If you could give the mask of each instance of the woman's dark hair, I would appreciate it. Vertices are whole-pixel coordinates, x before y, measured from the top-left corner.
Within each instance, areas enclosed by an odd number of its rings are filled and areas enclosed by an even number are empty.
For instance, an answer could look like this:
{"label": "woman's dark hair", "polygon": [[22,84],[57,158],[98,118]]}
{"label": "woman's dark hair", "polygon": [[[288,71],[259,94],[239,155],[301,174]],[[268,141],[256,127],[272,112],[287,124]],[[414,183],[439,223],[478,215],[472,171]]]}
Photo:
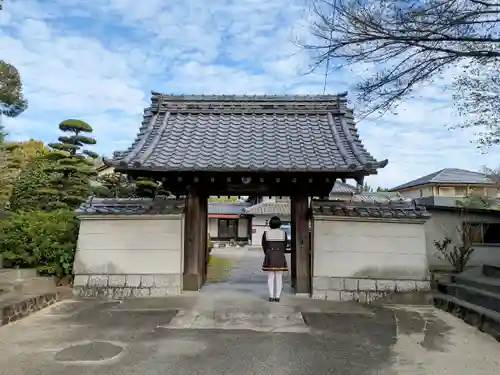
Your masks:
{"label": "woman's dark hair", "polygon": [[269,223],[269,227],[272,229],[276,229],[280,228],[282,223],[279,217],[275,216],[274,216],[270,219]]}

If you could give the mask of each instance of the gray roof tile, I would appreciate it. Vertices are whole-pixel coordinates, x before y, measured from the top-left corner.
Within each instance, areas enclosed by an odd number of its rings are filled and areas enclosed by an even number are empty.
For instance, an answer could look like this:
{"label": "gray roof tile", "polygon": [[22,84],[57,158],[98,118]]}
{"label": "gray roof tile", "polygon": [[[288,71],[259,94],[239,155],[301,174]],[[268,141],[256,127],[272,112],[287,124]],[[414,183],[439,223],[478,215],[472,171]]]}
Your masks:
{"label": "gray roof tile", "polygon": [[252,205],[248,203],[230,202],[213,202],[208,204],[208,214],[235,214],[233,215],[243,214],[245,209]]}
{"label": "gray roof tile", "polygon": [[313,200],[312,205],[312,212],[316,215],[342,216],[347,217],[370,217],[379,218],[402,219],[428,219],[430,215],[423,206],[418,206],[412,201],[398,202],[394,202],[383,204],[377,203],[355,202],[331,201],[319,201]]}
{"label": "gray roof tile", "polygon": [[338,180],[336,180],[334,185],[330,193],[330,194],[349,193],[353,194],[357,192],[358,190],[356,187]]}
{"label": "gray roof tile", "polygon": [[391,191],[400,190],[426,184],[492,184],[493,182],[485,174],[456,168],[446,168],[411,181],[390,189]]}
{"label": "gray roof tile", "polygon": [[146,169],[162,171],[183,170],[216,171],[344,171],[367,170],[371,172],[386,165],[388,161],[377,162],[365,149],[359,137],[354,123],[352,110],[348,109],[346,95],[334,96],[209,96],[168,95],[153,93],[151,106],[145,110],[143,122],[136,139],[128,150],[114,153],[114,158],[106,162],[121,169]]}
{"label": "gray roof tile", "polygon": [[262,202],[246,209],[243,211],[247,214],[259,216],[257,215],[266,215],[289,216],[291,212],[291,207],[290,202],[276,202],[269,201],[265,202]]}
{"label": "gray roof tile", "polygon": [[154,199],[146,198],[95,198],[91,197],[76,210],[77,215],[135,215],[148,214],[152,215],[157,214],[179,214],[184,211],[185,203],[184,199],[178,199],[158,197]]}

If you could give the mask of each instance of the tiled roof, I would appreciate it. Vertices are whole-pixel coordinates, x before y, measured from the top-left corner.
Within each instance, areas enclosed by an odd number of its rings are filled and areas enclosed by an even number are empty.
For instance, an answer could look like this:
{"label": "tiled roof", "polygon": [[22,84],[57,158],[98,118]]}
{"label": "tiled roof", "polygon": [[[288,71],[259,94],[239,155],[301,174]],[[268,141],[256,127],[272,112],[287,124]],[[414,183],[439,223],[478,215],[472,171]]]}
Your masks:
{"label": "tiled roof", "polygon": [[290,202],[279,202],[265,201],[267,202],[262,202],[246,209],[243,211],[247,214],[254,215],[275,215],[279,216],[282,215],[289,216],[291,213],[291,207]]}
{"label": "tiled roof", "polygon": [[377,168],[384,168],[388,161],[377,162],[365,149],[358,135],[354,122],[352,110],[348,109],[346,95],[304,96],[234,96],[214,95],[206,96],[184,95],[167,95],[152,93],[152,105],[144,111],[143,123],[134,142],[126,151],[114,153],[114,158],[105,162],[122,170],[135,170],[176,171],[190,170],[207,171],[363,171],[374,174]]}
{"label": "tiled roof", "polygon": [[153,199],[147,198],[95,198],[91,197],[76,210],[77,215],[125,215],[156,214],[179,214],[184,211],[185,203],[184,199],[158,198]]}
{"label": "tiled roof", "polygon": [[446,168],[427,175],[390,189],[391,191],[400,190],[426,184],[491,184],[493,183],[485,174],[456,168]]}
{"label": "tiled roof", "polygon": [[395,192],[368,192],[360,194],[356,194],[351,197],[351,202],[377,203],[385,204],[403,202],[411,202],[411,199],[403,197],[399,193]]}
{"label": "tiled roof", "polygon": [[379,218],[402,219],[425,219],[430,217],[430,215],[423,206],[416,206],[413,201],[407,202],[403,202],[384,204],[357,202],[325,201],[319,201],[313,200],[312,205],[313,214],[318,215],[338,216],[349,217],[368,217]]}
{"label": "tiled roof", "polygon": [[249,207],[252,205],[247,203],[231,202],[213,202],[208,204],[208,213],[211,214],[243,214],[244,209]]}
{"label": "tiled roof", "polygon": [[344,193],[348,194],[349,193],[353,194],[357,192],[358,191],[356,187],[338,180],[336,180],[334,185],[330,193],[331,194],[335,194]]}

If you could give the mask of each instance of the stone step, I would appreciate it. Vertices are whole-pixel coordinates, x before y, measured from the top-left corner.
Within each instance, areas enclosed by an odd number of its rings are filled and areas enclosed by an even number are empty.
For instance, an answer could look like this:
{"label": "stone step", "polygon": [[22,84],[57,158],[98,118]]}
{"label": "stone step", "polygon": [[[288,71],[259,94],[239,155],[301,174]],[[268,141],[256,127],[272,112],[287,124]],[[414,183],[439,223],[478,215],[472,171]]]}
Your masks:
{"label": "stone step", "polygon": [[454,275],[452,279],[454,284],[463,285],[487,291],[498,294],[500,294],[500,279],[493,278],[484,276],[474,276],[458,275]]}
{"label": "stone step", "polygon": [[469,286],[457,284],[438,284],[438,290],[446,294],[468,302],[500,313],[500,294],[494,293],[487,290],[477,288]]}
{"label": "stone step", "polygon": [[13,282],[19,279],[25,279],[29,278],[36,277],[38,273],[36,269],[0,269],[0,283],[8,283]]}
{"label": "stone step", "polygon": [[433,296],[433,302],[436,307],[446,311],[463,320],[469,324],[474,326],[483,332],[487,333],[494,337],[496,340],[500,341],[500,313],[468,302],[446,294],[440,293],[435,293]]}
{"label": "stone step", "polygon": [[488,265],[483,265],[483,274],[488,277],[500,279],[500,266]]}

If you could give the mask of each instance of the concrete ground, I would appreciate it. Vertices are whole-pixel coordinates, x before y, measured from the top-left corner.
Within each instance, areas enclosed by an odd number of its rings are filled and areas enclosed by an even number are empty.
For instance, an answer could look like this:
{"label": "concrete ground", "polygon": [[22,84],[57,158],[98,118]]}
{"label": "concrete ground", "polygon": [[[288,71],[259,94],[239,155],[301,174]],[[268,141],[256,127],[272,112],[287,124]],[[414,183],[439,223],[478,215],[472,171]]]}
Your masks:
{"label": "concrete ground", "polygon": [[500,343],[450,315],[427,306],[401,306],[367,307],[354,303],[317,301],[285,295],[280,304],[266,302],[266,277],[260,272],[261,252],[243,249],[217,250],[213,254],[234,259],[233,272],[228,280],[206,286],[201,293],[166,299],[150,299],[115,302],[81,301],[71,300],[62,302],[19,321],[0,328],[0,375],[44,375],[115,374],[120,375],[217,374],[248,375],[268,374],[417,375],[462,375],[496,375],[500,366]]}

